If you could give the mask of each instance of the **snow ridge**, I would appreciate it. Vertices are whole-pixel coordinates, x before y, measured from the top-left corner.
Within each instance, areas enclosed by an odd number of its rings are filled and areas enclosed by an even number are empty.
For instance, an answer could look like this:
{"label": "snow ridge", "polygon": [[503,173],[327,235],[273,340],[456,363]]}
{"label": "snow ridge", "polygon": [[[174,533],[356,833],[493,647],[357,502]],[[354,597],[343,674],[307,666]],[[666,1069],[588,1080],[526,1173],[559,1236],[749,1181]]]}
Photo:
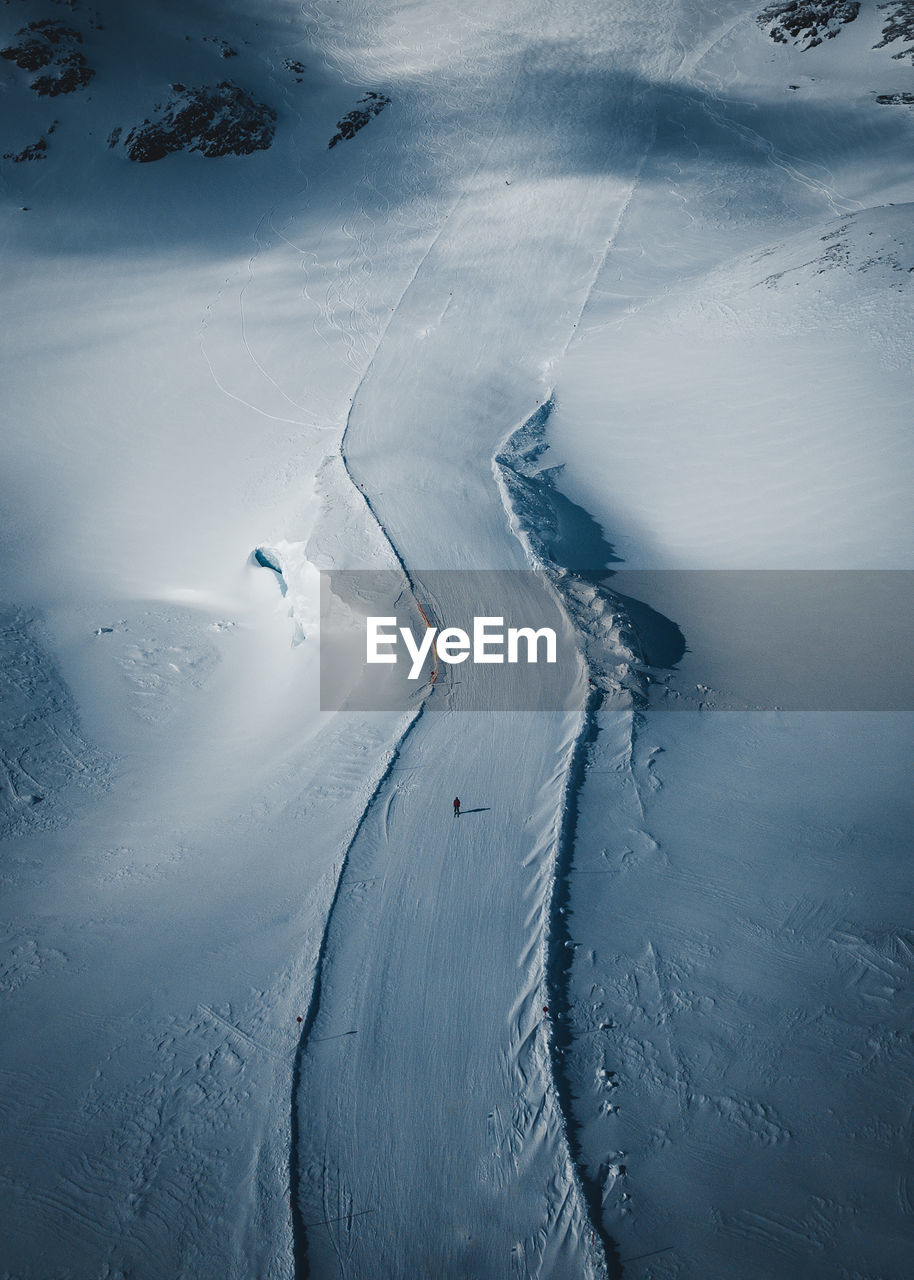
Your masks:
{"label": "snow ridge", "polygon": [[423,607],[415,582],[400,552],[387,529],[380,518],[363,486],[356,481],[349,464],[345,450],[345,443],[356,398],[354,397],[340,445],[340,454],[345,472],[355,489],[361,496],[399,568],[403,574],[419,610],[428,625],[438,625],[432,621],[429,610]]}
{"label": "snow ridge", "polygon": [[[645,702],[646,686],[630,643],[638,644],[623,610],[606,591],[580,580],[572,567],[559,564],[550,554],[545,536],[554,518],[545,492],[553,485],[553,470],[536,468],[546,448],[546,427],[555,403],[552,394],[538,410],[506,437],[493,459],[493,470],[512,533],[519,539],[533,567],[544,574],[558,600],[576,626],[581,639],[589,687],[569,754],[561,804],[556,823],[552,876],[547,890],[541,958],[546,998],[544,1022],[551,1072],[551,1084],[561,1124],[569,1175],[589,1218],[594,1246],[599,1237],[607,1275],[622,1276],[618,1246],[603,1224],[601,1186],[588,1176],[574,1118],[571,1084],[565,1068],[565,1056],[571,1049],[569,975],[573,943],[568,925],[569,877],[573,858],[578,814],[578,794],[585,776],[588,754],[598,734],[597,716],[607,699],[613,699],[621,712]],[[629,760],[633,749],[636,716],[628,717]]]}
{"label": "snow ridge", "polygon": [[532,566],[543,573],[560,605],[569,614],[579,633],[588,677],[593,688],[617,699],[620,710],[642,705],[647,695],[640,641],[622,604],[604,584],[575,566],[562,565],[553,557],[551,537],[556,523],[548,497],[562,468],[542,467],[539,461],[548,448],[545,438],[548,421],[556,405],[552,394],[534,414],[506,437],[493,459],[493,470],[512,533],[518,538]]}

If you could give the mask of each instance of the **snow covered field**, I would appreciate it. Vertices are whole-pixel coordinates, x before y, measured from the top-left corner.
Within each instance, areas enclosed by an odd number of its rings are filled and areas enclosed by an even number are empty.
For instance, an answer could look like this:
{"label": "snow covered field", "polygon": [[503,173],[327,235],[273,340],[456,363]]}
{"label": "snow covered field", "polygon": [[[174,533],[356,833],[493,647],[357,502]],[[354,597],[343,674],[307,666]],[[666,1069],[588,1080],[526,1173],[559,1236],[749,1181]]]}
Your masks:
{"label": "snow covered field", "polygon": [[[0,16],[3,49],[31,22],[55,22],[51,75],[75,49],[95,75],[72,93],[36,95],[28,68],[1,60],[4,429],[0,435],[0,746],[3,1276],[13,1277],[578,1277],[905,1277],[911,1250],[912,993],[909,603],[882,621],[860,591],[836,611],[862,673],[897,691],[896,710],[761,709],[735,672],[754,619],[685,573],[638,579],[654,615],[621,607],[603,570],[831,570],[911,570],[914,122],[908,92],[914,35],[874,48],[906,5],[809,5],[833,38],[774,41],[754,5],[663,0],[642,4],[273,3],[94,6],[11,0]],[[454,667],[390,712],[320,711],[318,666],[320,569],[405,569],[416,602],[436,624],[480,606],[464,570],[527,570],[499,576],[505,611],[524,613],[546,582],[581,638],[570,711],[480,711]],[[812,682],[828,659],[785,640],[765,666]],[[233,147],[248,153],[127,158],[144,127],[147,145]],[[675,648],[676,671],[640,669],[649,626]],[[223,112],[207,133],[199,114],[218,98]]]}

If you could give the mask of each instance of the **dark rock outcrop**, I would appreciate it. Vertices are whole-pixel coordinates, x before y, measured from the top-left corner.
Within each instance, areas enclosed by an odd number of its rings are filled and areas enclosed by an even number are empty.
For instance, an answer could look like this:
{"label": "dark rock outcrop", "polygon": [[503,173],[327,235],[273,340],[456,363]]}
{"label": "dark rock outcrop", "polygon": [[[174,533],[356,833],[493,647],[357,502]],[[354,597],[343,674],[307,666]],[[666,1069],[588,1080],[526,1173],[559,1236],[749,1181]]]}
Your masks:
{"label": "dark rock outcrop", "polygon": [[17,32],[17,42],[0,51],[0,56],[15,63],[20,69],[33,72],[40,71],[44,73],[31,81],[31,87],[41,96],[53,96],[72,92],[87,85],[95,75],[80,48],[83,38],[79,31],[55,19],[43,19],[31,22]]}
{"label": "dark rock outcrop", "polygon": [[355,109],[351,111],[337,123],[338,133],[329,141],[329,148],[333,148],[338,142],[350,139],[369,122],[372,118],[380,113],[391,102],[390,97],[370,90],[360,100]]}
{"label": "dark rock outcrop", "polygon": [[800,45],[805,49],[810,49],[838,35],[843,26],[855,20],[858,16],[860,7],[859,0],[777,0],[761,13],[757,20],[760,25],[767,28],[772,39],[780,43],[791,42]]}
{"label": "dark rock outcrop", "polygon": [[48,147],[46,139],[42,137],[34,143],[30,144],[17,153],[7,152],[2,157],[16,163],[46,159]]}
{"label": "dark rock outcrop", "polygon": [[900,40],[904,42],[905,47],[892,55],[895,60],[909,58],[914,62],[914,0],[890,0],[878,7],[886,14],[883,29],[883,39],[874,48],[882,48]]}
{"label": "dark rock outcrop", "polygon": [[144,163],[159,160],[172,153],[180,151],[196,151],[208,157],[242,155],[269,148],[273,139],[277,114],[273,108],[256,101],[251,94],[228,81],[216,85],[181,89],[163,106],[157,106],[155,116],[130,130],[123,142],[128,156],[133,161]]}

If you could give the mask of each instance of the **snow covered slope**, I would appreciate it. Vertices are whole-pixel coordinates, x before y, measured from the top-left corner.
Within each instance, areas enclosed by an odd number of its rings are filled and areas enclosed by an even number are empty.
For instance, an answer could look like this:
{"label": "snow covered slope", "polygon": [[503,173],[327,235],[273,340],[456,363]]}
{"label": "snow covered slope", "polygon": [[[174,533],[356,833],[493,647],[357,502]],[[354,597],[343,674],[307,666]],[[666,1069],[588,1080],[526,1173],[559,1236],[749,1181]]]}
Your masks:
{"label": "snow covered slope", "polygon": [[[356,191],[365,169],[326,147],[338,121],[363,91],[317,62],[306,80],[289,69],[309,39],[298,7],[112,6],[93,27],[94,8],[49,9],[80,30],[95,77],[88,89],[46,101],[31,93],[28,73],[3,60],[4,151],[48,135],[45,160],[2,164],[5,297],[2,465],[4,644],[4,819],[12,809],[23,823],[4,851],[4,1265],[13,1274],[286,1275],[291,1267],[288,1173],[292,1070],[299,1029],[341,852],[386,761],[402,716],[320,717],[317,698],[317,563],[390,563],[386,545],[332,457],[355,382],[376,341],[376,325],[402,287],[396,268],[362,282],[365,239]],[[139,166],[106,142],[112,129],[140,123],[175,83],[215,84],[229,75],[280,113],[271,149],[217,160],[190,153]],[[286,598],[250,557],[258,545],[278,546],[296,576]],[[308,178],[328,165],[307,251],[294,242]],[[49,6],[17,4],[3,8],[3,47],[27,21],[44,21]],[[402,238],[425,234],[421,216],[404,224]],[[226,60],[215,36],[238,51]]]}
{"label": "snow covered slope", "polygon": [[[814,5],[797,44],[773,41],[755,7],[742,3],[411,4],[342,2],[90,6],[11,0],[0,17],[2,100],[5,427],[1,438],[4,890],[4,1263],[11,1276],[378,1277],[903,1275],[910,1202],[903,1172],[910,1070],[905,781],[909,716],[707,713],[672,716],[638,702],[637,639],[607,592],[562,570],[611,547],[635,568],[909,568],[911,240],[906,40],[873,49],[903,6]],[[542,560],[586,651],[570,712],[479,712],[453,672],[394,713],[320,713],[317,670],[318,568],[407,568],[416,598],[437,623],[481,603],[439,569],[524,569]],[[726,703],[723,611],[675,590],[655,602],[690,645],[680,672]],[[503,575],[506,612],[537,598],[524,573]],[[37,93],[30,81],[88,67],[70,93]]]}
{"label": "snow covered slope", "polygon": [[[673,572],[625,574],[626,589],[677,623],[688,646],[673,681],[685,706],[751,706],[751,681],[734,684],[734,656],[760,631],[772,646],[762,655],[769,711],[668,715],[656,698],[620,749],[618,716],[601,712],[581,794],[570,902],[575,952],[567,983],[578,1049],[568,1073],[589,1174],[600,1183],[605,1226],[645,1276],[904,1276],[911,1245],[904,1153],[910,1141],[910,905],[910,645],[888,652],[877,583],[861,599],[859,575],[846,575],[831,648],[785,644],[769,618],[735,613],[732,570],[910,570],[912,342],[914,327],[911,179],[898,150],[910,147],[911,117],[873,96],[903,81],[905,68],[873,48],[884,16],[865,4],[858,20],[815,49],[773,47],[748,16],[699,43],[664,98],[653,149],[557,380],[546,465],[564,464],[560,486],[599,520],[625,565]],[[806,715],[772,710],[829,675],[822,666],[850,652],[849,686]],[[756,612],[812,607],[794,593],[788,575],[757,595]],[[826,708],[890,705],[898,710],[854,714]],[[875,672],[878,701],[854,701]],[[800,637],[805,625],[787,617],[783,632]],[[911,627],[910,576],[901,615]],[[739,578],[751,607],[751,572]]]}

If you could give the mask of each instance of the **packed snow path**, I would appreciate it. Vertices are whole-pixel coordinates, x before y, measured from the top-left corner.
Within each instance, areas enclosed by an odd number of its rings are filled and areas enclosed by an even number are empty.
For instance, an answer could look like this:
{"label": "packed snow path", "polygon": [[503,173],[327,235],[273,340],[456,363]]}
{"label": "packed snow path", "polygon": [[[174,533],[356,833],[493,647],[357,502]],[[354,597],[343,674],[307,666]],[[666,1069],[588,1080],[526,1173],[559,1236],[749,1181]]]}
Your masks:
{"label": "packed snow path", "polygon": [[[406,741],[386,787],[371,808],[351,852],[330,927],[320,1006],[303,1059],[299,1105],[302,1213],[306,1223],[328,1223],[307,1231],[310,1274],[455,1276],[516,1274],[587,1275],[596,1270],[550,1079],[543,1009],[541,942],[556,817],[561,808],[564,766],[576,723],[568,716],[426,714]],[[442,780],[458,776],[466,810],[455,820]],[[496,774],[492,761],[511,752],[512,766]]]}
{"label": "packed snow path", "polygon": [[[545,945],[557,833],[580,713],[482,713],[461,709],[461,685],[441,683],[404,743],[350,847],[326,936],[316,1003],[299,1062],[296,1114],[296,1212],[308,1273],[316,1277],[568,1276],[601,1275],[606,1265],[571,1162],[550,1068],[545,1017]],[[343,446],[349,470],[423,595],[423,568],[529,568],[493,480],[492,459],[505,435],[532,413],[546,392],[551,363],[563,353],[631,191],[649,138],[647,78],[634,74],[644,21],[614,26],[614,54],[597,69],[580,49],[563,49],[561,68],[522,52],[488,116],[491,142],[406,289],[355,399]],[[461,599],[444,599],[438,578],[430,608],[439,626],[463,612]],[[522,618],[528,585],[523,574],[505,578],[506,607]],[[468,811],[455,821],[450,805],[456,793]]]}

